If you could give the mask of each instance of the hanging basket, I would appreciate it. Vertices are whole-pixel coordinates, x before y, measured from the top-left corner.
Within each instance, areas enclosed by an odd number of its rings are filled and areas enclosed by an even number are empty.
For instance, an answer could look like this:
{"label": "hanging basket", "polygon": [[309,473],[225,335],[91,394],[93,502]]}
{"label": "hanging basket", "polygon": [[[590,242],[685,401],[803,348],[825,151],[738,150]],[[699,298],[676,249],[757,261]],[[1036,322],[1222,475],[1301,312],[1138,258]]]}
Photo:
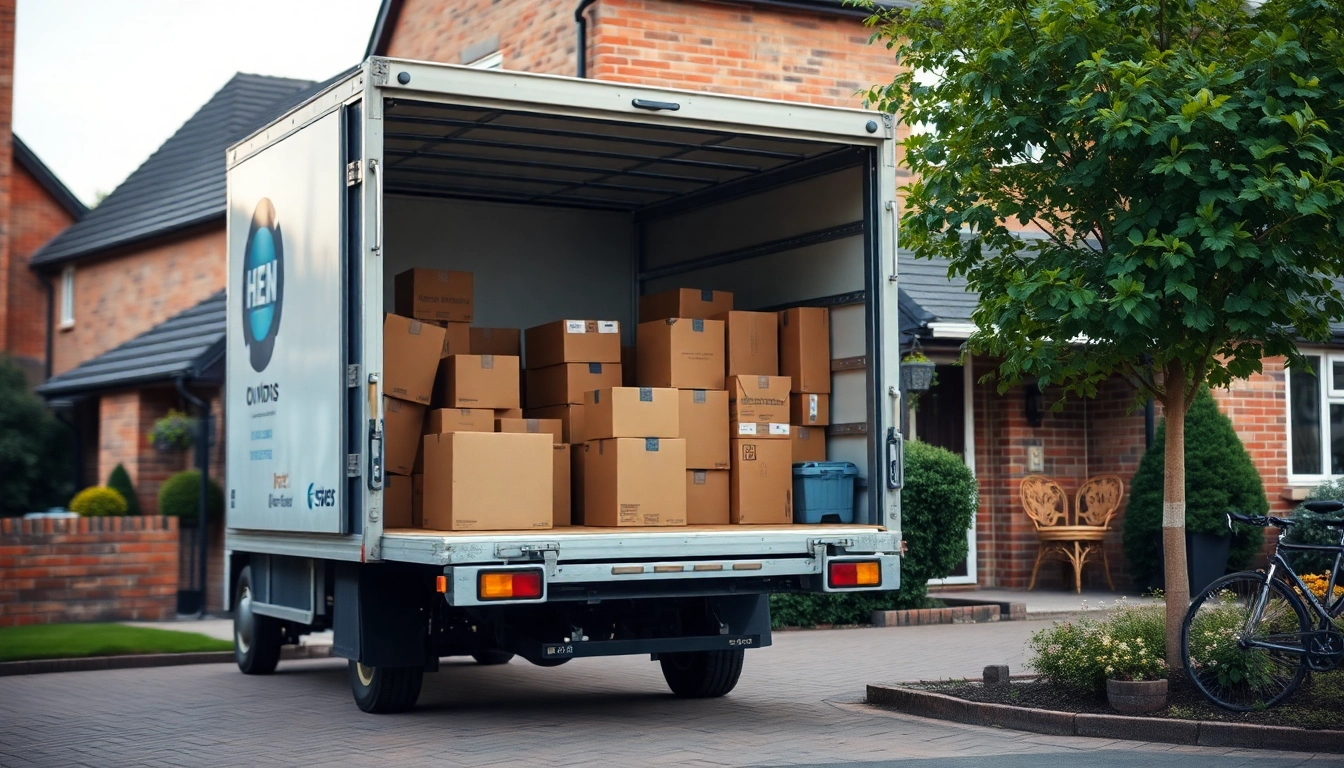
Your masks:
{"label": "hanging basket", "polygon": [[924,392],[931,388],[935,370],[935,364],[927,361],[919,362],[912,361],[900,363],[900,370],[902,383],[906,392]]}

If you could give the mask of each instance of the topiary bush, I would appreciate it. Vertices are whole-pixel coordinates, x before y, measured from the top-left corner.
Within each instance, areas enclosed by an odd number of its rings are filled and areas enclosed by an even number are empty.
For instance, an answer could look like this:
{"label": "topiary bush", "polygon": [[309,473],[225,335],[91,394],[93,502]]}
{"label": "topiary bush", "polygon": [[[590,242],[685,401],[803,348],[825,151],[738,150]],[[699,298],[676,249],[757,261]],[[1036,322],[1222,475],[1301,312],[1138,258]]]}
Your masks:
{"label": "topiary bush", "polygon": [[117,490],[104,486],[95,486],[84,489],[80,492],[69,502],[69,510],[85,517],[97,517],[122,516],[126,515],[128,507],[126,500]]}
{"label": "topiary bush", "polygon": [[[178,517],[183,526],[195,526],[199,518],[200,470],[187,470],[173,475],[159,489],[159,511],[161,515]],[[207,491],[207,513],[209,520],[217,521],[222,518],[224,507],[223,491],[218,484],[210,479]]]}
{"label": "topiary bush", "polygon": [[48,411],[42,400],[31,391],[22,369],[5,354],[0,353],[0,516],[20,515],[64,504],[76,489],[71,480],[71,432]]}
{"label": "topiary bush", "polygon": [[130,477],[123,465],[119,462],[109,475],[106,486],[118,492],[124,499],[127,505],[127,515],[141,515],[141,510]]}
{"label": "topiary bush", "polygon": [[[1226,512],[1233,511],[1248,514],[1267,514],[1269,505],[1260,476],[1227,416],[1220,412],[1207,386],[1200,390],[1190,404],[1185,422],[1186,531],[1227,536]],[[1144,455],[1133,478],[1123,526],[1123,544],[1135,581],[1140,584],[1157,584],[1163,574],[1163,556],[1160,545],[1165,458],[1165,420],[1158,428],[1153,445]],[[1238,525],[1233,535],[1228,564],[1233,571],[1246,568],[1263,544],[1263,529]]]}
{"label": "topiary bush", "polygon": [[[1328,527],[1317,521],[1323,518],[1327,519],[1336,518],[1341,515],[1317,515],[1300,506],[1290,516],[1299,523],[1282,536],[1286,543],[1297,544],[1338,545],[1340,541],[1340,529]],[[1287,559],[1300,574],[1327,573],[1333,568],[1335,557],[1325,553],[1303,552],[1283,552]],[[1309,493],[1308,500],[1344,500],[1344,479],[1324,482]]]}

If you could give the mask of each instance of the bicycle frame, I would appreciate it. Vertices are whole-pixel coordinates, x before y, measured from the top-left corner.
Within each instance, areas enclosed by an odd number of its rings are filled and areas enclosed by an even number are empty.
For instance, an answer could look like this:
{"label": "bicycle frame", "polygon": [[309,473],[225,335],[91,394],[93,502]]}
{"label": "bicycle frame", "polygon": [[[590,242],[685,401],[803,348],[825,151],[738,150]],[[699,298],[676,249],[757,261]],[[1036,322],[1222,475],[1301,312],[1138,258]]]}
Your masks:
{"label": "bicycle frame", "polygon": [[[1319,630],[1328,629],[1333,619],[1344,613],[1344,595],[1333,600],[1334,589],[1344,561],[1344,531],[1342,531],[1340,544],[1334,545],[1288,544],[1279,539],[1266,572],[1266,583],[1243,630],[1243,637],[1251,637],[1253,628],[1261,621],[1270,593],[1269,585],[1281,567],[1284,579],[1294,585],[1316,615]],[[1334,564],[1330,570],[1323,602],[1318,599],[1283,556],[1283,551],[1307,551],[1330,552],[1336,555]],[[1304,648],[1297,648],[1259,641],[1246,640],[1244,644],[1248,647],[1262,648],[1300,656],[1306,652]]]}

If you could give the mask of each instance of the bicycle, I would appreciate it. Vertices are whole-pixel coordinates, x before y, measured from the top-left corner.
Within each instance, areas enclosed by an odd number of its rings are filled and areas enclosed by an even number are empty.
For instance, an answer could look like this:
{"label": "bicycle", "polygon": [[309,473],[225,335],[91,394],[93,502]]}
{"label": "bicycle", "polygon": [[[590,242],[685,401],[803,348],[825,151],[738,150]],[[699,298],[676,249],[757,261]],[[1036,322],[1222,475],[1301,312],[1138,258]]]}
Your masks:
{"label": "bicycle", "polygon": [[[1338,545],[1286,544],[1280,537],[1266,570],[1232,573],[1213,582],[1192,601],[1182,626],[1181,653],[1187,677],[1206,698],[1223,708],[1239,712],[1277,706],[1297,689],[1308,672],[1330,671],[1344,661],[1344,594],[1334,595],[1344,559],[1344,519],[1322,519],[1318,522],[1342,531]],[[1336,554],[1323,599],[1318,599],[1283,555],[1285,551],[1330,552]],[[1298,521],[1268,516],[1228,514],[1229,531],[1233,522],[1288,531]],[[1344,501],[1316,501],[1303,504],[1312,513],[1329,514],[1344,511]]]}

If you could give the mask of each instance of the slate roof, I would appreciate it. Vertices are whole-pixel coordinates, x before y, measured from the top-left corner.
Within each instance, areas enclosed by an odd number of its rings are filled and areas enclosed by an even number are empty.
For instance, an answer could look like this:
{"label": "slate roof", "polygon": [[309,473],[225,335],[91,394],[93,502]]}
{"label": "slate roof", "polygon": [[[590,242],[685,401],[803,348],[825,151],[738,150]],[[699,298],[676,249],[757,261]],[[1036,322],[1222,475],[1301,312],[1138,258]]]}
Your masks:
{"label": "slate roof", "polygon": [[88,213],[88,207],[73,194],[65,185],[17,135],[12,135],[13,160],[38,182],[43,189],[77,221]]}
{"label": "slate roof", "polygon": [[225,291],[220,291],[199,304],[172,317],[146,332],[115,348],[88,360],[72,370],[50,379],[36,388],[40,395],[49,398],[79,394],[183,377],[197,380],[214,378],[225,353],[226,307]]}
{"label": "slate roof", "polygon": [[94,209],[35,253],[30,262],[32,267],[48,267],[223,217],[225,209],[225,150],[307,96],[315,85],[309,81],[239,73],[233,77],[153,154]]}
{"label": "slate roof", "polygon": [[899,251],[899,286],[928,314],[927,321],[960,322],[970,322],[978,297],[976,293],[969,291],[964,277],[948,278],[948,263],[941,259],[936,260],[916,259],[910,251]]}

